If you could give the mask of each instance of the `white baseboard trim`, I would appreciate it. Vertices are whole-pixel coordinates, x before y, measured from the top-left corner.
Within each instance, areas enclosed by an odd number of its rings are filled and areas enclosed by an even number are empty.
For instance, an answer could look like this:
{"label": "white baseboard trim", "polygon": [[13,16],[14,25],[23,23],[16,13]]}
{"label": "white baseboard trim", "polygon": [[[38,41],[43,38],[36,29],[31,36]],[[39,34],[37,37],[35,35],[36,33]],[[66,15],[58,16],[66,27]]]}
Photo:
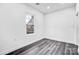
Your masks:
{"label": "white baseboard trim", "polygon": [[63,42],[70,43],[77,45],[76,42],[71,42],[59,39],[55,38],[52,38],[46,37],[47,39],[59,41]]}

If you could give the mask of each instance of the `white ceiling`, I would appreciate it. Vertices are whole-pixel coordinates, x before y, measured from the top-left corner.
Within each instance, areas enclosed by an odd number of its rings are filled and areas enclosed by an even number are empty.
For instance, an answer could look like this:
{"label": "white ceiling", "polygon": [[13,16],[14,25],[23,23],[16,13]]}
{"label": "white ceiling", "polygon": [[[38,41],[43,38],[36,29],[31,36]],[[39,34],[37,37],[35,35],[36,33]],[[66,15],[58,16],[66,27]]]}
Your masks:
{"label": "white ceiling", "polygon": [[73,7],[77,4],[73,3],[41,3],[38,5],[35,4],[37,3],[28,3],[25,5],[31,6],[29,7],[35,8],[35,9],[40,11],[41,12],[45,14],[53,12],[67,8]]}

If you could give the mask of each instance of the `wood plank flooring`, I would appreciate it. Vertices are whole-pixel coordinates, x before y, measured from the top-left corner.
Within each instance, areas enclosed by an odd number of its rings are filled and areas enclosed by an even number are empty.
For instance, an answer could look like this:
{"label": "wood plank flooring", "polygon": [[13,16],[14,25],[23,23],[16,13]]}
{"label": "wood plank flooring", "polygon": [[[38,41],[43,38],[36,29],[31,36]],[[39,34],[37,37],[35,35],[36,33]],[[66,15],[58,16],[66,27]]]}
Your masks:
{"label": "wood plank flooring", "polygon": [[57,41],[48,39],[44,39],[40,41],[27,50],[26,50],[18,55],[78,55],[77,49],[78,51],[78,46],[73,44],[62,42]]}

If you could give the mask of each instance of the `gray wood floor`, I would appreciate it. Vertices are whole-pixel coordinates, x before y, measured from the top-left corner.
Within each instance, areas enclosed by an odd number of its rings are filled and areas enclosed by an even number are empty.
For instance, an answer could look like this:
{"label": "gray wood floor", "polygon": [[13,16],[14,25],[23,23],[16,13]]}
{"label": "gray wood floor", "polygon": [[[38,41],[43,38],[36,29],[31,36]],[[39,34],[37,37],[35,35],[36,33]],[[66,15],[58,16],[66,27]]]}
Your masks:
{"label": "gray wood floor", "polygon": [[73,44],[61,42],[53,40],[48,39],[44,39],[40,41],[33,46],[27,50],[26,50],[18,55],[78,55],[77,49],[78,51],[78,46]]}

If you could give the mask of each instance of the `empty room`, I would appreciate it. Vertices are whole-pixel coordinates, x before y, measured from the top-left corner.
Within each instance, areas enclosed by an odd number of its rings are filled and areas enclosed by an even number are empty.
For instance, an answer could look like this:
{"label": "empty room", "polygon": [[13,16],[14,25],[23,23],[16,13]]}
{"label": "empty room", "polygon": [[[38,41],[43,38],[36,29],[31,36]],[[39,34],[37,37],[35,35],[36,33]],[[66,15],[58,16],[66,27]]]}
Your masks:
{"label": "empty room", "polygon": [[0,55],[78,55],[79,53],[79,4],[77,3],[0,3]]}

